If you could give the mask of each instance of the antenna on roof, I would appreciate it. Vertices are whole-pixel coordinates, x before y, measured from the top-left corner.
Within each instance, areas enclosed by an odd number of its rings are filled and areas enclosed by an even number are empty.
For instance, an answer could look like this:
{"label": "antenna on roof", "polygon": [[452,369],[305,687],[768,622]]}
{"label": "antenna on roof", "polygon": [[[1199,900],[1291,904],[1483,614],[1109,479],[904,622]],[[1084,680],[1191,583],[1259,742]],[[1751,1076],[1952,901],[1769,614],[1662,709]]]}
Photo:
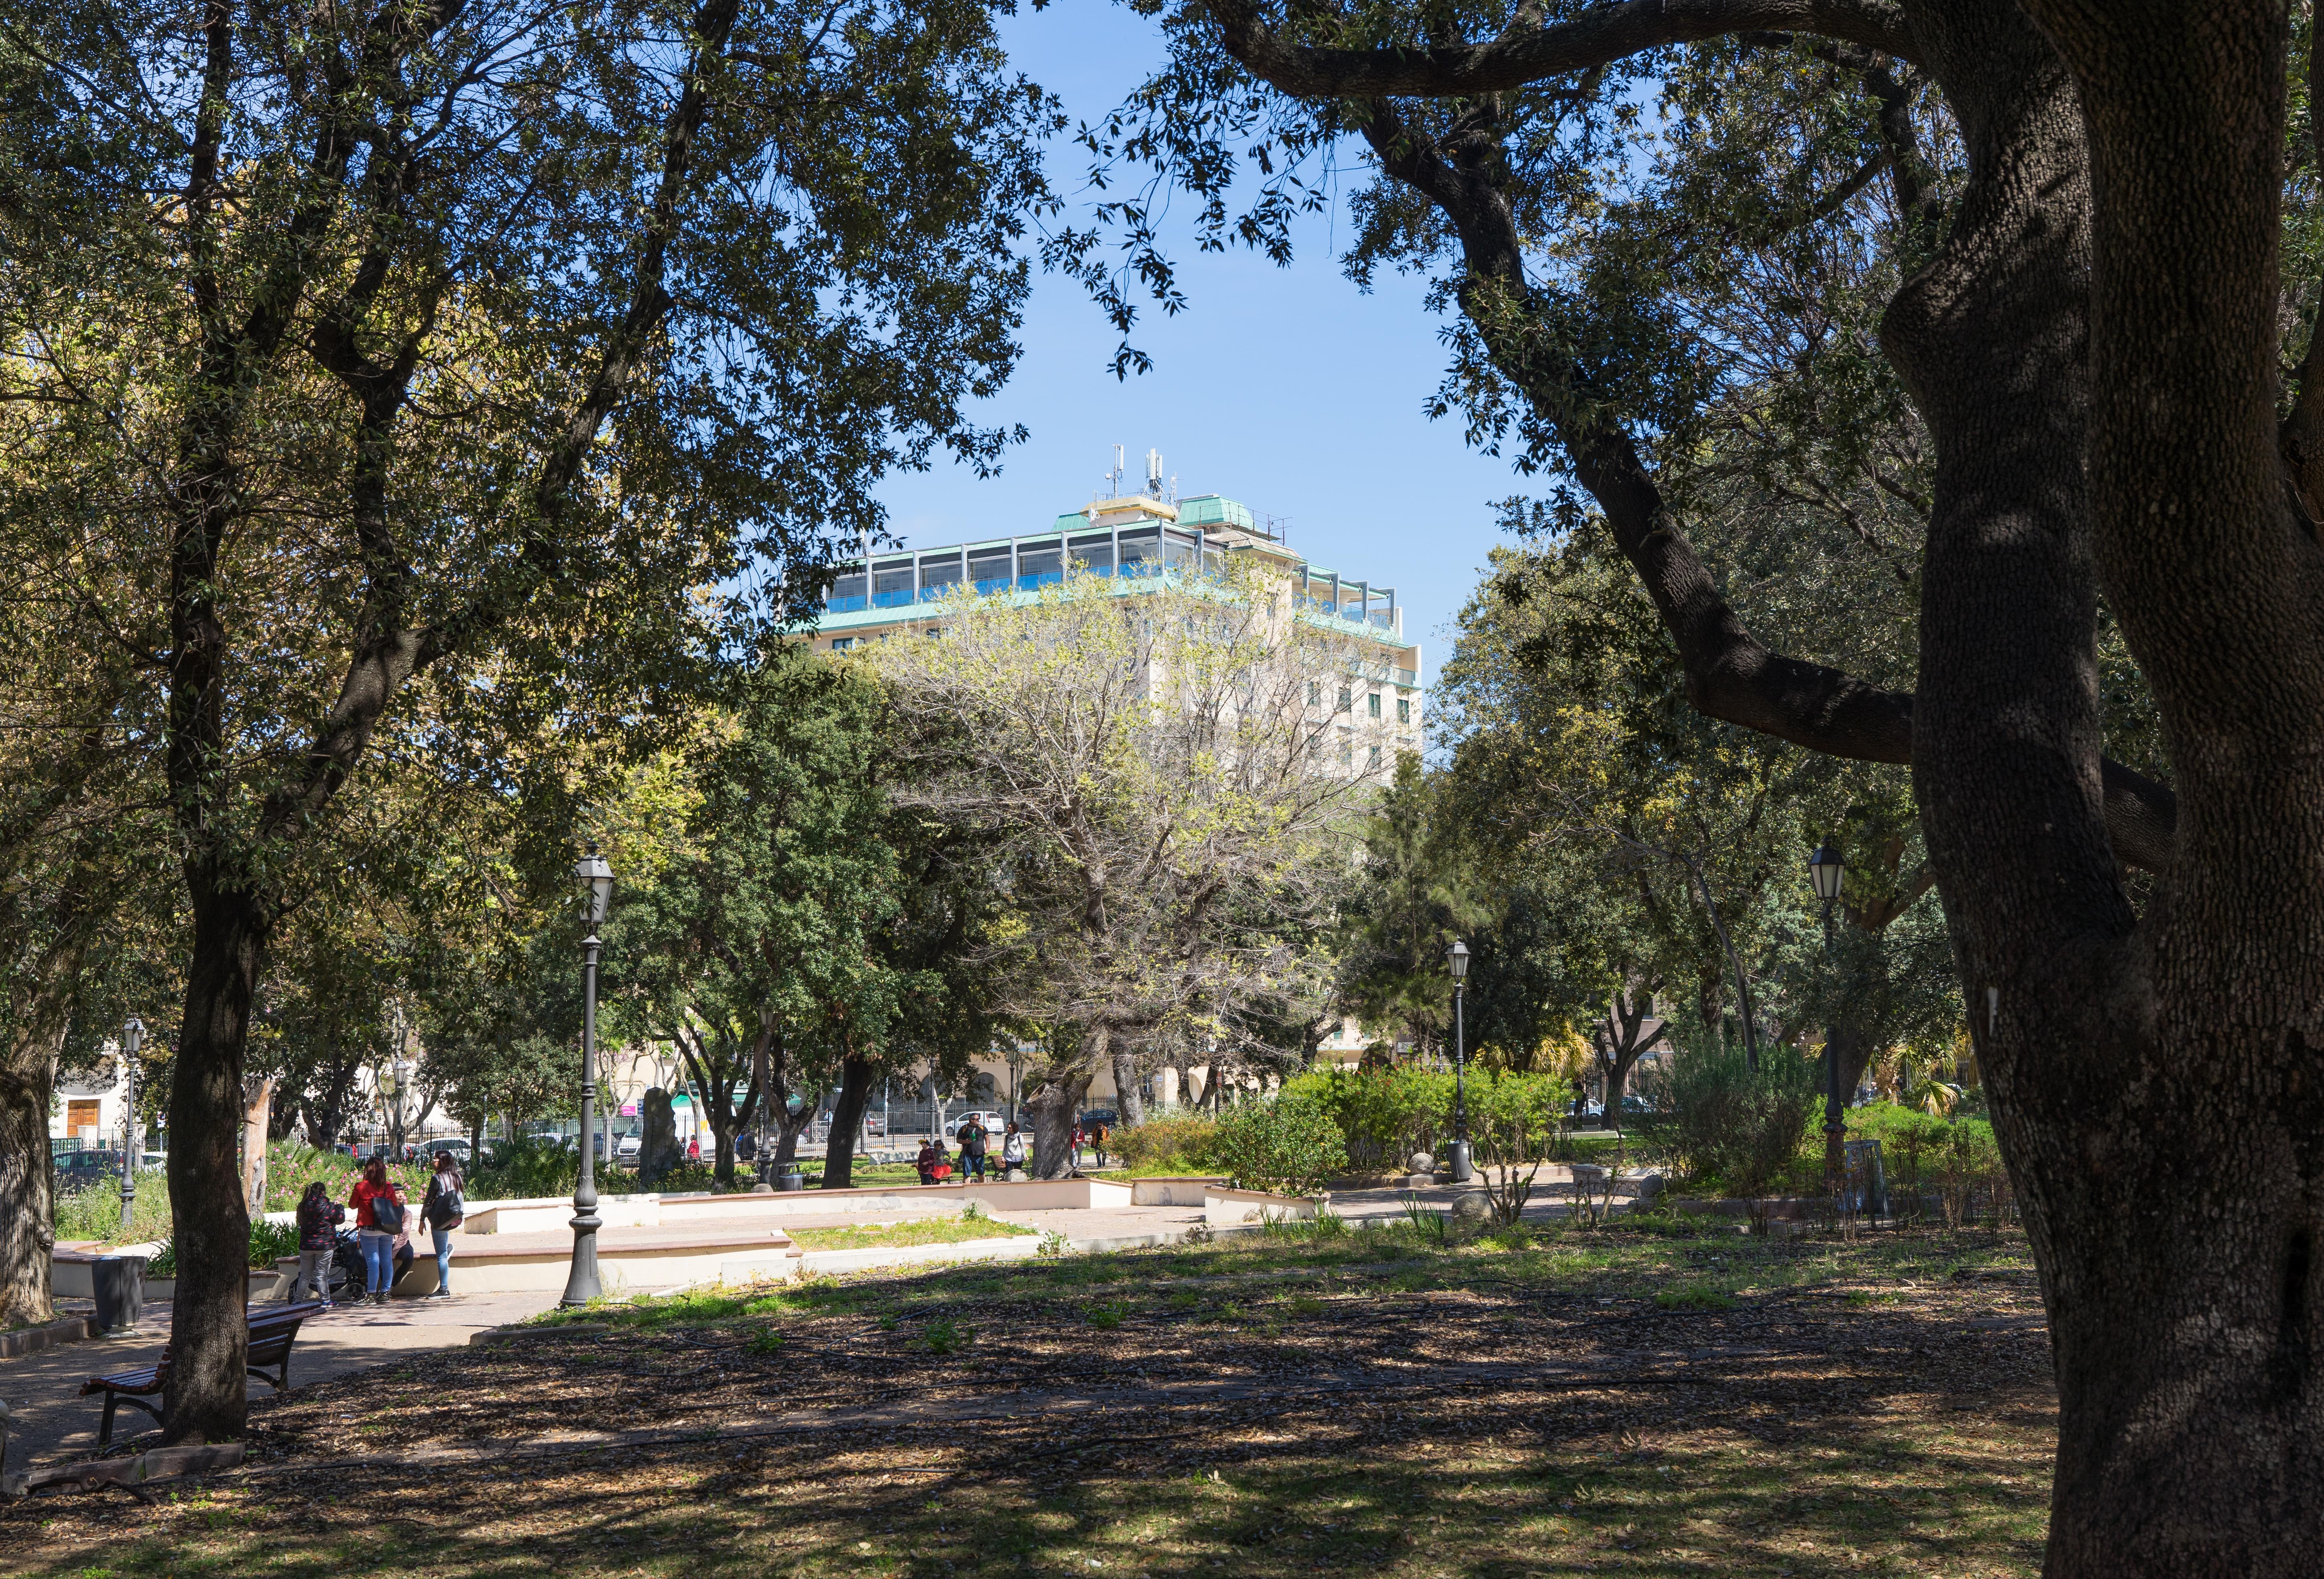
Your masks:
{"label": "antenna on roof", "polygon": [[1106,476],[1111,491],[1110,497],[1120,497],[1120,482],[1126,474],[1123,447],[1118,443],[1114,448],[1114,463],[1111,470]]}
{"label": "antenna on roof", "polygon": [[1149,495],[1158,498],[1161,496],[1163,477],[1162,457],[1158,449],[1149,448],[1147,457],[1147,490]]}

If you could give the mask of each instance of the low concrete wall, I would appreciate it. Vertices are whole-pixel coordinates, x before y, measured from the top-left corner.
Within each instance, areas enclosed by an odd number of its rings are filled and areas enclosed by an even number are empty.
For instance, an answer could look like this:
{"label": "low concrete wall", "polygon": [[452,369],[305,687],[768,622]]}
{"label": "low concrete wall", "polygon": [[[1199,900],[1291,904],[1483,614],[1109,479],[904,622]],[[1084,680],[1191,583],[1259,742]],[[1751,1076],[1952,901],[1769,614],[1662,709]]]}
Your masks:
{"label": "low concrete wall", "polygon": [[1206,1190],[1204,1202],[1205,1223],[1213,1227],[1270,1221],[1312,1221],[1316,1218],[1323,1202],[1316,1199],[1286,1196],[1263,1192],[1225,1188],[1213,1186]]}
{"label": "low concrete wall", "polygon": [[[761,1242],[627,1251],[601,1244],[598,1259],[601,1281],[607,1291],[657,1289],[721,1279],[732,1281],[796,1277],[799,1256],[795,1246]],[[452,1263],[452,1284],[456,1294],[562,1290],[570,1272],[570,1252],[503,1255],[480,1247],[465,1254],[456,1251]],[[401,1297],[433,1292],[436,1270],[432,1254],[399,1282],[394,1292]]]}
{"label": "low concrete wall", "polygon": [[1130,1187],[1132,1204],[1139,1205],[1205,1206],[1208,1191],[1224,1187],[1227,1181],[1223,1176],[1177,1176],[1141,1178],[1127,1181]]}
{"label": "low concrete wall", "polygon": [[963,1195],[1004,1211],[1124,1208],[1133,1203],[1133,1191],[1128,1183],[1083,1177],[1009,1184],[1001,1183],[965,1186]]}
{"label": "low concrete wall", "polygon": [[807,1251],[799,1260],[799,1275],[833,1274],[915,1264],[1028,1259],[1037,1255],[1043,1241],[1038,1236],[1019,1235],[941,1244],[883,1247],[841,1251]]}
{"label": "low concrete wall", "polygon": [[[568,1225],[575,1211],[570,1196],[469,1202],[460,1233],[475,1235],[552,1230]],[[655,1194],[601,1196],[596,1210],[602,1227],[650,1227],[661,1225],[662,1197]]]}

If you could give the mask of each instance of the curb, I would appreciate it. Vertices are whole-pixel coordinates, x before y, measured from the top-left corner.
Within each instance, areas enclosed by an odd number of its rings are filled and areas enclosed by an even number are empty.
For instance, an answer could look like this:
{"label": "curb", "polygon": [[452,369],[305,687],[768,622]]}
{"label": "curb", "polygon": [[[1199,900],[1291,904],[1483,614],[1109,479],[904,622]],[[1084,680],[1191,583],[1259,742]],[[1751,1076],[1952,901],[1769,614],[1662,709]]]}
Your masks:
{"label": "curb", "polygon": [[131,1457],[98,1460],[35,1470],[0,1478],[0,1496],[16,1498],[45,1487],[118,1483],[131,1486],[236,1467],[242,1464],[244,1451],[241,1442],[215,1445],[157,1449]]}
{"label": "curb", "polygon": [[65,1344],[88,1340],[104,1335],[94,1316],[70,1316],[59,1319],[41,1326],[24,1328],[0,1334],[0,1359],[14,1358]]}

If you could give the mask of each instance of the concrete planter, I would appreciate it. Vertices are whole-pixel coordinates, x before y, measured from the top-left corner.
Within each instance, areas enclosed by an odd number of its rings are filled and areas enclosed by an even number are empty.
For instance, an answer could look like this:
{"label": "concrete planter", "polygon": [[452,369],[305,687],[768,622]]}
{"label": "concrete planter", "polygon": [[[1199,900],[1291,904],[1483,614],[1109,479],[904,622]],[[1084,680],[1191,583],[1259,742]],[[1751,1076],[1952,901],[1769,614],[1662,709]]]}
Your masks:
{"label": "concrete planter", "polygon": [[1168,1176],[1130,1179],[1132,1204],[1139,1205],[1204,1205],[1210,1190],[1225,1187],[1227,1181],[1223,1176]]}
{"label": "concrete planter", "polygon": [[1305,1198],[1213,1186],[1206,1187],[1204,1202],[1205,1223],[1213,1227],[1277,1222],[1315,1221],[1325,1200],[1320,1198]]}

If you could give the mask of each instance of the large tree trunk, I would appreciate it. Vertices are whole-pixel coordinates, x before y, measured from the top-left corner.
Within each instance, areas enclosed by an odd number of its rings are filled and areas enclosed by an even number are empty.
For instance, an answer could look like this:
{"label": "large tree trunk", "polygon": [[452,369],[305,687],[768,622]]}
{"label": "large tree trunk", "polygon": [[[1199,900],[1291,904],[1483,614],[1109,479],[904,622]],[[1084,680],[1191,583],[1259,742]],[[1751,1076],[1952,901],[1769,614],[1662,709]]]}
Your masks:
{"label": "large tree trunk", "polygon": [[1136,1048],[1125,1043],[1116,1045],[1111,1057],[1111,1072],[1117,1094],[1117,1112],[1120,1123],[1126,1127],[1140,1125],[1146,1118],[1139,1069],[1139,1059]]}
{"label": "large tree trunk", "polygon": [[0,1071],[0,1328],[45,1322],[52,1318],[53,1163],[47,1131],[52,1096],[56,1041],[50,1037],[17,1039]]}
{"label": "large tree trunk", "polygon": [[873,1072],[870,1061],[853,1053],[842,1061],[840,1095],[834,1106],[832,1126],[826,1141],[825,1160],[821,1188],[832,1189],[853,1187],[852,1166],[861,1128],[861,1122],[873,1081]]}
{"label": "large tree trunk", "polygon": [[[1985,285],[2002,310],[1977,313],[1946,349],[1988,363],[1973,387],[1982,410],[1947,411],[1939,443],[1960,456],[1955,498],[1979,488],[2021,509],[1945,512],[1941,500],[1924,593],[1923,696],[1938,680],[1920,787],[1985,1076],[2043,1271],[2061,1401],[2048,1562],[2051,1575],[2314,1575],[2324,1566],[2324,1262],[2316,1242],[2324,1210],[2324,683],[2317,643],[2324,592],[2316,548],[2293,519],[2275,451],[2277,240],[2282,178],[2285,7],[2244,0],[2194,5],[2031,4],[2073,63],[2088,132],[2094,216],[2089,443],[2020,396],[2058,384],[2030,364],[2058,338],[2023,295]],[[2092,807],[2098,718],[2088,620],[2092,559],[2163,715],[2181,799],[2176,858],[2142,926],[2135,922]],[[2071,186],[2066,160],[2025,158],[2021,194]],[[2074,236],[2029,226],[2018,253],[2037,263]],[[2075,510],[2087,475],[2091,531]]]}
{"label": "large tree trunk", "polygon": [[173,1314],[166,1440],[171,1444],[239,1438],[246,1424],[245,1362],[249,1217],[237,1182],[236,1145],[243,1116],[242,1059],[266,930],[263,909],[248,891],[228,889],[191,873],[193,936],[184,1012],[171,1083],[167,1171],[179,1263]]}
{"label": "large tree trunk", "polygon": [[1087,1071],[1065,1071],[1039,1085],[1021,1104],[1032,1120],[1031,1177],[1051,1179],[1066,1177],[1072,1170],[1071,1135],[1092,1080]]}

